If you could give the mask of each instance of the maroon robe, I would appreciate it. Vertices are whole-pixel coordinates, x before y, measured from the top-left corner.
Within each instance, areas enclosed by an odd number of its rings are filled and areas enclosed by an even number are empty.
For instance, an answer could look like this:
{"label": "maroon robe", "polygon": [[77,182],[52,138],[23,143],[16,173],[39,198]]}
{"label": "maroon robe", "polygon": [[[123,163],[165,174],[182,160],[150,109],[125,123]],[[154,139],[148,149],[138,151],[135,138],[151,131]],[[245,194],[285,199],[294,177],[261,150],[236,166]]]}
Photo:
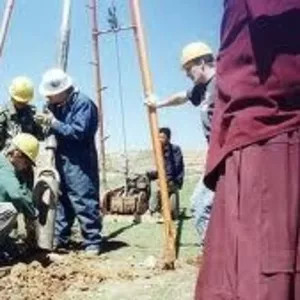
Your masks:
{"label": "maroon robe", "polygon": [[216,193],[205,246],[204,262],[199,274],[196,290],[196,300],[300,300],[300,225],[300,54],[300,0],[226,0],[224,4],[224,17],[222,25],[221,44],[217,68],[217,95],[205,181]]}
{"label": "maroon robe", "polygon": [[300,0],[224,0],[224,15],[221,34],[221,46],[217,63],[217,88],[210,146],[208,155],[206,183],[214,189],[218,176],[218,168],[226,156],[234,150],[271,137],[283,132],[296,128],[300,125]]}
{"label": "maroon robe", "polygon": [[263,143],[254,144],[234,152],[227,158],[218,182],[211,217],[206,236],[203,264],[200,270],[196,291],[196,300],[300,300],[300,233],[299,229],[300,213],[300,129],[291,132],[281,134]]}

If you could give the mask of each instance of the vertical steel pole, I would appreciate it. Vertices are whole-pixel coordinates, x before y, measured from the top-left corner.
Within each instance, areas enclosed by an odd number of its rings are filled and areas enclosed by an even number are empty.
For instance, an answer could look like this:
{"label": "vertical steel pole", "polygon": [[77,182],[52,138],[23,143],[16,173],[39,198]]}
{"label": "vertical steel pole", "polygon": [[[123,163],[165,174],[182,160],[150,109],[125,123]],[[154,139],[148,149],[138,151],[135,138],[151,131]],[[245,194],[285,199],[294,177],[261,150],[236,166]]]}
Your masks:
{"label": "vertical steel pole", "polygon": [[60,31],[60,38],[58,48],[57,62],[60,67],[64,70],[66,71],[68,62],[69,47],[70,43],[71,23],[71,0],[63,0],[63,4],[62,19]]}
{"label": "vertical steel pole", "polygon": [[107,189],[106,162],[105,142],[104,131],[104,125],[102,97],[102,84],[100,70],[99,39],[98,41],[99,34],[97,12],[98,12],[97,5],[97,0],[90,0],[90,5],[89,3],[92,31],[92,36],[93,58],[93,63],[92,61],[94,72],[94,81],[96,92],[96,99],[98,107],[99,127],[100,150],[101,172],[101,176],[102,182],[104,189]]}
{"label": "vertical steel pole", "polygon": [[[165,266],[168,268],[174,268],[174,263],[176,258],[175,245],[175,234],[174,225],[171,218],[170,204],[166,179],[166,173],[165,171],[162,150],[159,139],[158,121],[156,109],[148,108],[148,113],[151,132],[154,155],[158,172],[159,182],[163,212],[164,222],[164,229],[166,242],[165,243]],[[147,50],[142,21],[140,10],[140,0],[131,0],[131,12],[133,25],[141,72],[144,91],[146,97],[153,93],[153,86],[147,53]]]}
{"label": "vertical steel pole", "polygon": [[1,26],[0,37],[0,57],[2,57],[3,50],[5,42],[6,37],[7,35],[10,22],[12,14],[13,9],[15,2],[14,0],[7,0],[6,3],[4,11],[4,14]]}

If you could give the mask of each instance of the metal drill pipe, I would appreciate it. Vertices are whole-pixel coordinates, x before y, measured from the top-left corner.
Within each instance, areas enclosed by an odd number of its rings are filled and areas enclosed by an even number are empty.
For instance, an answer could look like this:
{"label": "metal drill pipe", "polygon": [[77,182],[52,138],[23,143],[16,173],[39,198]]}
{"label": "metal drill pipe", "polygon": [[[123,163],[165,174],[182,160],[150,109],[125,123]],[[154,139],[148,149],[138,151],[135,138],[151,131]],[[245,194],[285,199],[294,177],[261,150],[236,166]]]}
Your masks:
{"label": "metal drill pipe", "polygon": [[69,49],[70,40],[71,26],[71,0],[64,0],[63,3],[62,19],[60,33],[60,39],[57,58],[58,60],[58,65],[64,70],[68,69],[67,68]]}
{"label": "metal drill pipe", "polygon": [[13,8],[14,8],[15,0],[7,0],[6,3],[4,11],[4,14],[1,26],[0,37],[0,57],[2,57],[3,50],[6,38],[8,31],[9,26],[12,14]]}

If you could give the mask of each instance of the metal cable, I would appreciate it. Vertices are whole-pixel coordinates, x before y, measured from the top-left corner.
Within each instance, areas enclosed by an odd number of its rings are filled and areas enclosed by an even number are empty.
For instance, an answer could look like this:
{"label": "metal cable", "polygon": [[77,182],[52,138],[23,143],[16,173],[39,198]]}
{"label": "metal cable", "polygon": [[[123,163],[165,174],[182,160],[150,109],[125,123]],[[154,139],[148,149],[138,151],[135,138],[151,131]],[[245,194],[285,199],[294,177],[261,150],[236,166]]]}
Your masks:
{"label": "metal cable", "polygon": [[[125,163],[125,177],[127,177],[129,168],[128,164],[128,160],[127,139],[127,135],[125,117],[124,101],[123,94],[122,74],[121,65],[121,58],[118,33],[119,29],[119,24],[117,24],[117,27],[112,27],[112,28],[114,35],[115,44],[116,52],[117,67],[118,79],[118,87],[120,104],[121,114],[121,123],[123,139],[123,147]],[[115,1],[113,0],[111,2],[112,11],[114,11],[115,5]]]}

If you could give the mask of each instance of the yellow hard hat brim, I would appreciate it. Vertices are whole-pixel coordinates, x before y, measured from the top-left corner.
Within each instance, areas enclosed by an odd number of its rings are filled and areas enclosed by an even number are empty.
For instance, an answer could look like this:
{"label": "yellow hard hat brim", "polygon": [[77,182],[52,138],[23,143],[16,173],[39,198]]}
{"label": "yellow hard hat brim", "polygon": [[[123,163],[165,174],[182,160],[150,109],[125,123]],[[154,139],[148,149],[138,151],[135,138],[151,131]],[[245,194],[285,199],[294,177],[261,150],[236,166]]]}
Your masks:
{"label": "yellow hard hat brim", "polygon": [[13,92],[10,87],[9,92],[9,94],[11,98],[17,102],[22,103],[30,103],[28,102],[32,101],[33,97],[30,97],[26,98],[20,97],[16,95],[15,96]]}
{"label": "yellow hard hat brim", "polygon": [[13,100],[17,102],[26,104],[27,103],[31,102],[32,98],[28,98],[26,99],[19,97],[10,95]]}

